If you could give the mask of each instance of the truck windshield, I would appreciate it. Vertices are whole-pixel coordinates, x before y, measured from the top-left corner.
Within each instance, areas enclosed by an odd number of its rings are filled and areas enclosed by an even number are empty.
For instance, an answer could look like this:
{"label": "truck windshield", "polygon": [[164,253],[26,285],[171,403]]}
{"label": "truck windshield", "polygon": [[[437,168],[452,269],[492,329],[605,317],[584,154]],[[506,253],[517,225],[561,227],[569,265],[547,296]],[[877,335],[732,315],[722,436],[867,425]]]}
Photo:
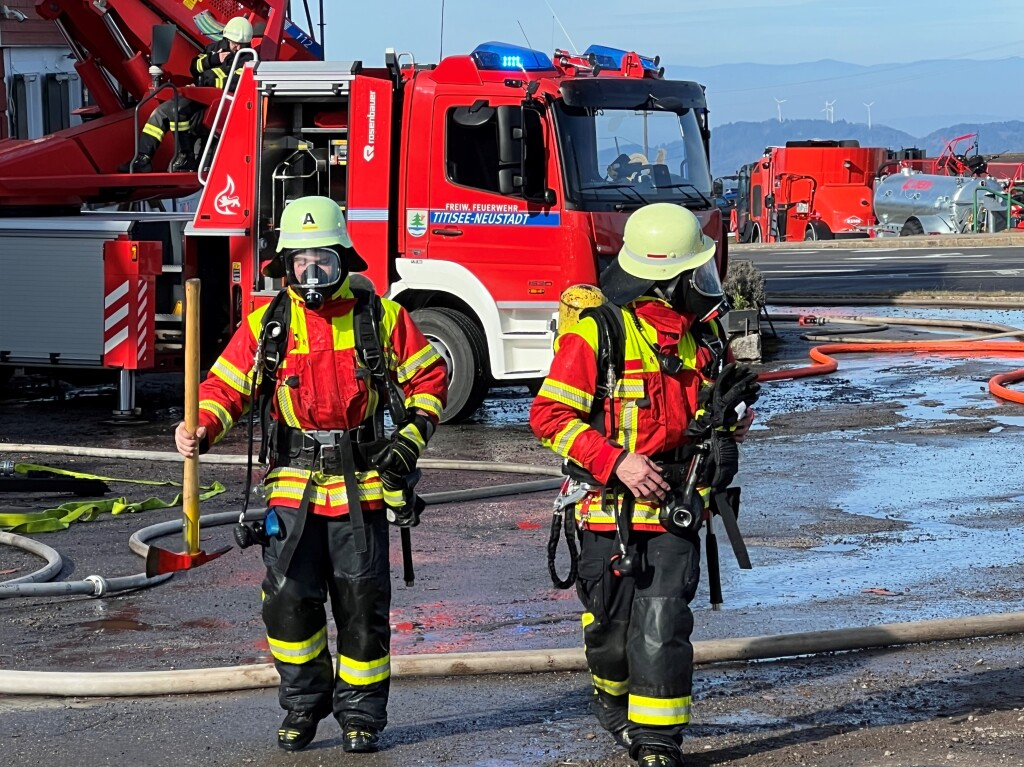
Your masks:
{"label": "truck windshield", "polygon": [[555,110],[565,181],[567,198],[581,209],[607,209],[609,204],[619,209],[655,202],[672,202],[703,209],[711,207],[711,179],[697,116],[691,108],[677,111],[634,109],[617,109],[571,106],[555,101]]}

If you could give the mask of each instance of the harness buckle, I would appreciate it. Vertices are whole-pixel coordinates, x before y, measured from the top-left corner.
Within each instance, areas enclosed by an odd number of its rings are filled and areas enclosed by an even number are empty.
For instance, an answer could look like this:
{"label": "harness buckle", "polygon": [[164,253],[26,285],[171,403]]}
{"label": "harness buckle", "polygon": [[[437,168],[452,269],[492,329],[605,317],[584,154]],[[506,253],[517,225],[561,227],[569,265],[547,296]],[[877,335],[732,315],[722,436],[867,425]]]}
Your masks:
{"label": "harness buckle", "polygon": [[342,451],[348,446],[347,430],[303,430],[302,435],[302,453],[310,453],[309,458],[313,470],[325,474],[342,474],[344,462]]}

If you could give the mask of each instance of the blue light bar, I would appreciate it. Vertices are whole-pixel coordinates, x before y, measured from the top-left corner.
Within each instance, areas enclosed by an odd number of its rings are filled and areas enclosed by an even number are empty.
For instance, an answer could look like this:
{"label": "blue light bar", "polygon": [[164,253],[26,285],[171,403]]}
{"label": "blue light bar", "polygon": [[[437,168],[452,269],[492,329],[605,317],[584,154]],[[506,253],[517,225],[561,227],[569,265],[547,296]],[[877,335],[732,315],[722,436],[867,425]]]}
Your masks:
{"label": "blue light bar", "polygon": [[[583,54],[586,57],[592,54],[596,63],[603,69],[621,69],[623,58],[627,55],[628,51],[597,45],[590,45]],[[639,56],[642,65],[645,70],[658,72],[658,62],[654,59],[643,56]]]}
{"label": "blue light bar", "polygon": [[471,54],[479,70],[506,71],[538,71],[555,69],[549,57],[541,52],[520,46],[497,42],[489,42],[477,46]]}

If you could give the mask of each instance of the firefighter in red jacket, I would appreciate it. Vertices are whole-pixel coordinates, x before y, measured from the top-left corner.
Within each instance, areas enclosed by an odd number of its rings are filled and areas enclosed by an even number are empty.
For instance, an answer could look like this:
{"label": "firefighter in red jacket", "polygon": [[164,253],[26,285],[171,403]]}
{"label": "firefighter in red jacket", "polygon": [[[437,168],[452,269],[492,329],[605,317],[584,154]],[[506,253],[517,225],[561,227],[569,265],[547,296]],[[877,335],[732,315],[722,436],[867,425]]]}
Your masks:
{"label": "firefighter in red jacket", "polygon": [[715,319],[727,306],[714,259],[716,247],[690,211],[669,203],[656,203],[637,209],[626,222],[623,246],[616,261],[601,275],[601,287],[616,319],[621,314],[620,371],[608,392],[605,363],[599,360],[601,325],[588,315],[559,336],[550,372],[532,406],[529,423],[540,440],[566,459],[567,472],[591,489],[574,507],[581,541],[577,591],[582,602],[585,648],[595,692],[591,707],[600,722],[642,767],[681,767],[681,733],[690,716],[693,650],[690,641],[693,621],[689,606],[700,580],[698,527],[682,530],[663,523],[666,496],[676,489],[680,469],[689,465],[688,447],[698,432],[713,433],[713,448],[701,486],[724,489],[738,470],[737,436],[742,439],[753,413],[740,419],[735,407],[741,401],[753,405],[758,387],[754,373],[724,361],[724,331]]}
{"label": "firefighter in red jacket", "polygon": [[[122,170],[137,173],[152,173],[152,161],[167,132],[178,133],[178,149],[170,168],[172,172],[193,172],[199,168],[194,146],[201,132],[196,125],[205,109],[204,104],[181,96],[176,104],[173,99],[162,103],[152,112],[139,137],[137,155]],[[254,30],[248,19],[242,15],[228,20],[223,29],[221,39],[210,44],[190,62],[190,71],[197,86],[212,87],[223,90],[227,82],[229,69],[236,53],[252,41]],[[236,75],[241,75],[241,67],[250,59],[244,56],[239,59]]]}
{"label": "firefighter in red jacket", "polygon": [[[264,479],[268,513],[259,529],[266,568],[262,611],[270,649],[281,678],[279,703],[288,712],[278,732],[278,746],[291,752],[304,748],[315,738],[318,722],[332,713],[342,726],[344,751],[377,751],[380,731],[385,727],[390,678],[390,584],[388,522],[411,527],[419,522],[415,496],[407,480],[438,421],[446,400],[447,370],[441,358],[400,305],[380,298],[376,330],[381,343],[377,353],[408,415],[388,440],[383,433],[383,406],[389,396],[377,390],[371,371],[377,368],[364,348],[357,348],[359,320],[348,273],[367,268],[352,247],[339,206],[327,197],[304,197],[289,204],[282,214],[278,247],[289,284],[281,302],[254,311],[240,327],[200,388],[199,426],[193,436],[180,423],[174,436],[178,452],[187,457],[217,442],[246,411],[252,397],[254,358],[262,336],[271,384],[267,395],[270,469]],[[328,646],[325,605],[329,595],[337,629],[336,673]],[[275,327],[285,331],[277,365],[270,346]]]}

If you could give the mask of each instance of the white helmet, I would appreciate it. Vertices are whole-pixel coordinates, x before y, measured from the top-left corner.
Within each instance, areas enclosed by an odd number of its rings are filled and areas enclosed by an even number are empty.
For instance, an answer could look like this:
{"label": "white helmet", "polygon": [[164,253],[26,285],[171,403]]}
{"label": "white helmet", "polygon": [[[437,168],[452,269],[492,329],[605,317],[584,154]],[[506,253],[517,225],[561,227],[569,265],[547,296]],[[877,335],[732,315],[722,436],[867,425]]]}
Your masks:
{"label": "white helmet", "polygon": [[[699,271],[713,273],[713,281],[718,282],[718,277],[713,260],[716,250],[716,243],[702,231],[700,222],[694,214],[686,208],[670,203],[653,203],[637,209],[626,221],[623,236],[623,245],[616,260],[601,274],[601,287],[608,300],[618,305],[623,305],[644,294],[656,283],[671,281],[681,274],[708,265]],[[713,292],[716,288],[711,284],[704,286]]]}
{"label": "white helmet", "polygon": [[247,44],[251,42],[253,37],[253,28],[248,19],[243,16],[238,16],[230,19],[224,26],[222,32],[222,36],[229,41],[240,44]]}

